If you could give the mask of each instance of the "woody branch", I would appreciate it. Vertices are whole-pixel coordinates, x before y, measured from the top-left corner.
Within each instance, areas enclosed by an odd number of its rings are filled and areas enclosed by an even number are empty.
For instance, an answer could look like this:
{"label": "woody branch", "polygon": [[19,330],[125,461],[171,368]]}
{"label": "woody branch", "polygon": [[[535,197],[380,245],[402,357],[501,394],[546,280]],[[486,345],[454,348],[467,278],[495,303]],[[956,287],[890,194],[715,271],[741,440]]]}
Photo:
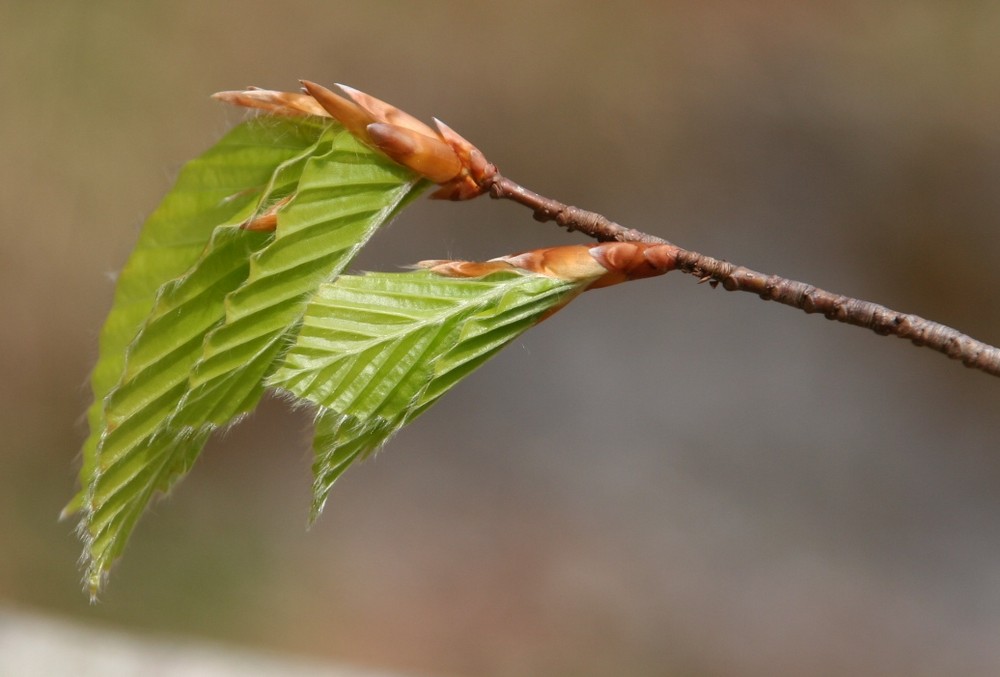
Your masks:
{"label": "woody branch", "polygon": [[707,281],[714,287],[720,284],[726,291],[744,291],[756,294],[762,299],[774,301],[812,313],[820,313],[829,319],[869,329],[881,335],[892,335],[909,340],[918,346],[926,346],[961,362],[966,366],[1000,377],[1000,349],[972,338],[950,327],[912,314],[899,312],[878,304],[826,291],[805,283],[774,275],[769,275],[679,247],[665,240],[640,231],[622,226],[599,214],[564,204],[533,192],[497,173],[490,181],[488,188],[491,198],[512,200],[531,209],[536,220],[543,222],[552,221],[571,231],[578,231],[601,241],[637,242],[669,245],[675,248],[676,269],[695,276],[702,282]]}
{"label": "woody branch", "polygon": [[[821,313],[829,319],[863,327],[883,335],[894,335],[933,349],[972,368],[1000,377],[1000,350],[939,323],[862,300],[828,292],[808,284],[756,271],[678,247],[663,239],[616,223],[603,216],[539,195],[502,176],[477,148],[437,119],[433,128],[391,105],[341,84],[342,95],[316,84],[303,80],[304,94],[256,89],[217,93],[217,99],[282,115],[311,115],[333,117],[364,142],[441,186],[431,197],[456,200],[471,199],[487,191],[494,199],[508,199],[528,207],[540,222],[554,221],[565,229],[579,231],[602,242],[614,241],[658,245],[656,256],[661,265],[659,272],[675,268],[729,291],[744,291],[811,313]],[[276,225],[267,213],[262,221],[245,225],[249,228],[272,229]]]}

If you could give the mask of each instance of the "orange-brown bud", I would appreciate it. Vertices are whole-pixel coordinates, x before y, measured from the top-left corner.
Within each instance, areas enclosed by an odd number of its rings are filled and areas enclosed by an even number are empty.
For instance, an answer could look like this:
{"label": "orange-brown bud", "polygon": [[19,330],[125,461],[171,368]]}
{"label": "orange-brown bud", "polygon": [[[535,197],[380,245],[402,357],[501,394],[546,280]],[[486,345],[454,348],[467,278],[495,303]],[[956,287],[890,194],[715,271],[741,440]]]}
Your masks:
{"label": "orange-brown bud", "polygon": [[239,92],[220,92],[213,97],[226,102],[261,109],[277,114],[318,115],[334,118],[358,139],[382,152],[395,161],[441,185],[430,197],[442,199],[461,200],[473,198],[487,191],[497,171],[478,149],[443,123],[435,119],[436,130],[403,111],[368,94],[344,85],[338,85],[346,97],[313,82],[301,80],[305,94],[278,92],[253,88]]}
{"label": "orange-brown bud", "polygon": [[606,268],[608,272],[589,286],[588,289],[610,286],[625,281],[661,275],[676,268],[676,253],[677,249],[674,245],[662,244],[657,245],[641,243],[607,242],[591,246],[591,255]]}
{"label": "orange-brown bud", "polygon": [[497,174],[497,169],[493,164],[488,162],[482,152],[460,135],[438,119],[434,118],[435,125],[441,138],[450,145],[457,155],[463,167],[462,174],[446,184],[430,197],[437,199],[463,200],[478,196],[487,190],[489,183]]}
{"label": "orange-brown bud", "polygon": [[358,138],[379,150],[395,161],[438,184],[449,184],[465,171],[459,156],[450,144],[446,142],[438,132],[409,114],[377,98],[344,85],[337,85],[348,95],[347,99],[319,85],[306,81],[301,81],[304,87],[328,112]]}
{"label": "orange-brown bud", "polygon": [[418,262],[414,267],[427,269],[434,273],[445,277],[468,278],[483,277],[492,273],[512,270],[516,267],[504,259],[492,259],[494,260],[480,262],[451,260],[426,260]]}
{"label": "orange-brown bud", "polygon": [[355,102],[343,97],[320,85],[304,80],[300,80],[302,85],[308,94],[312,96],[330,115],[344,126],[352,134],[363,141],[370,142],[366,130],[367,126],[377,120],[371,113]]}
{"label": "orange-brown bud", "polygon": [[444,183],[456,177],[463,170],[459,159],[449,145],[438,139],[401,127],[390,124],[378,122],[367,126],[366,131],[373,145],[393,160],[437,183]]}
{"label": "orange-brown bud", "polygon": [[277,226],[277,212],[268,212],[247,220],[240,226],[245,230],[257,232],[270,232],[275,230]]}
{"label": "orange-brown bud", "polygon": [[347,94],[350,99],[370,113],[375,120],[411,130],[423,135],[433,137],[437,134],[432,128],[413,116],[375,97],[348,86],[338,83],[337,86]]}
{"label": "orange-brown bud", "polygon": [[240,91],[226,91],[213,94],[212,98],[231,104],[252,108],[262,109],[273,114],[286,115],[310,115],[326,117],[331,116],[311,95],[294,92],[282,92],[251,87],[246,90]]}
{"label": "orange-brown bud", "polygon": [[483,262],[436,260],[419,262],[417,266],[429,269],[438,274],[454,277],[478,277],[502,270],[521,270],[571,282],[578,282],[600,278],[608,272],[607,268],[591,254],[591,245],[566,245],[532,250],[516,254],[499,257]]}
{"label": "orange-brown bud", "polygon": [[278,212],[293,199],[294,195],[289,195],[275,202],[262,211],[259,211],[239,226],[245,230],[261,232],[270,232],[276,229],[278,222]]}
{"label": "orange-brown bud", "polygon": [[533,250],[501,258],[515,267],[551,277],[574,282],[595,278],[605,273],[605,268],[592,256],[588,245],[565,245]]}
{"label": "orange-brown bud", "polygon": [[672,245],[660,245],[612,242],[589,245],[569,245],[538,249],[481,262],[437,260],[419,262],[416,266],[428,269],[438,274],[451,277],[479,277],[502,270],[519,269],[571,282],[588,282],[587,290],[613,285],[621,282],[664,274],[676,267],[676,247]]}

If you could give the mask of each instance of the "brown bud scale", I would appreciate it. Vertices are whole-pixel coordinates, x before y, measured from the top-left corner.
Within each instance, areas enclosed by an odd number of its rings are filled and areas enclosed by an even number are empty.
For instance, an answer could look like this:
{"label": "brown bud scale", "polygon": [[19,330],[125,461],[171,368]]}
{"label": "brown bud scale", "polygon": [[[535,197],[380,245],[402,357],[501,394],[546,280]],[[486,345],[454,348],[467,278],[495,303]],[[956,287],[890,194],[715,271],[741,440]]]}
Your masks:
{"label": "brown bud scale", "polygon": [[475,197],[487,191],[497,175],[497,170],[476,147],[436,118],[434,129],[407,113],[368,94],[344,85],[337,85],[346,97],[311,81],[301,80],[305,93],[277,92],[255,88],[239,91],[217,93],[214,98],[232,104],[261,109],[273,114],[300,115],[316,115],[334,118],[359,140],[385,154],[391,159],[441,186],[430,197],[440,199],[463,200]]}
{"label": "brown bud scale", "polygon": [[418,266],[444,276],[455,277],[480,277],[497,271],[518,269],[571,282],[588,282],[586,289],[599,288],[631,280],[660,275],[676,268],[676,249],[673,245],[613,242],[588,245],[569,245],[538,249],[497,258],[482,262],[438,260],[419,262]]}

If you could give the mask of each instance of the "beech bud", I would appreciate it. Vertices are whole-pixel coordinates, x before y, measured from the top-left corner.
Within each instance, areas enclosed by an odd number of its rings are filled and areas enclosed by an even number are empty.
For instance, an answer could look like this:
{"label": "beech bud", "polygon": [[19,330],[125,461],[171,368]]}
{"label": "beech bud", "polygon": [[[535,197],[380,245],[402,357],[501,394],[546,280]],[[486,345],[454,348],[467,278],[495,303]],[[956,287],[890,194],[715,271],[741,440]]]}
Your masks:
{"label": "beech bud", "polygon": [[338,85],[344,96],[313,82],[302,80],[305,93],[281,92],[252,88],[242,91],[219,92],[214,98],[233,104],[262,109],[274,114],[297,115],[314,115],[334,118],[359,140],[383,153],[396,162],[440,185],[431,197],[441,199],[463,200],[475,197],[487,191],[497,171],[478,149],[436,118],[434,129],[407,113],[368,94],[344,85]]}
{"label": "beech bud", "polygon": [[390,158],[435,182],[441,184],[451,181],[462,171],[461,162],[450,146],[439,139],[424,135],[406,128],[384,123],[375,122],[368,125],[366,130],[372,144]]}
{"label": "beech bud", "polygon": [[665,274],[676,267],[676,246],[667,244],[657,244],[610,242],[587,245],[569,245],[538,249],[481,262],[440,260],[420,261],[417,266],[447,277],[481,277],[498,271],[519,269],[571,282],[588,282],[586,289],[599,288],[631,280]]}
{"label": "beech bud", "polygon": [[273,114],[286,115],[310,115],[326,117],[332,117],[311,95],[297,92],[282,92],[251,87],[246,90],[240,91],[226,91],[213,94],[211,98],[231,104],[252,108],[261,109]]}

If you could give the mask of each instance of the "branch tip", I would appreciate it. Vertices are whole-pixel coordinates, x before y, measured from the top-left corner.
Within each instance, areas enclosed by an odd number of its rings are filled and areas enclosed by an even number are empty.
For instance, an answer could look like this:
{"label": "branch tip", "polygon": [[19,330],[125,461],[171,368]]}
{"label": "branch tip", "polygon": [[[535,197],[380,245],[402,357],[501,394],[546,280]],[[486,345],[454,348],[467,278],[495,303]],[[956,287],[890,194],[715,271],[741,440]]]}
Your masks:
{"label": "branch tip", "polygon": [[698,277],[698,282],[732,291],[749,291],[761,297],[835,320],[908,339],[959,360],[969,366],[1000,377],[1000,349],[978,341],[941,324],[864,301],[832,293],[782,277],[760,273],[671,245],[663,239],[616,223],[599,214],[568,205],[533,192],[502,176],[477,148],[437,118],[433,118],[433,128],[392,105],[346,85],[337,84],[344,96],[310,81],[300,80],[306,94],[278,92],[251,87],[241,91],[216,93],[213,98],[228,103],[261,109],[276,114],[332,116],[363,142],[440,186],[430,197],[439,199],[466,200],[487,192],[494,199],[508,199],[530,208],[534,219],[541,222],[554,221],[569,232],[578,231],[603,243],[626,243],[673,247],[669,266]]}

